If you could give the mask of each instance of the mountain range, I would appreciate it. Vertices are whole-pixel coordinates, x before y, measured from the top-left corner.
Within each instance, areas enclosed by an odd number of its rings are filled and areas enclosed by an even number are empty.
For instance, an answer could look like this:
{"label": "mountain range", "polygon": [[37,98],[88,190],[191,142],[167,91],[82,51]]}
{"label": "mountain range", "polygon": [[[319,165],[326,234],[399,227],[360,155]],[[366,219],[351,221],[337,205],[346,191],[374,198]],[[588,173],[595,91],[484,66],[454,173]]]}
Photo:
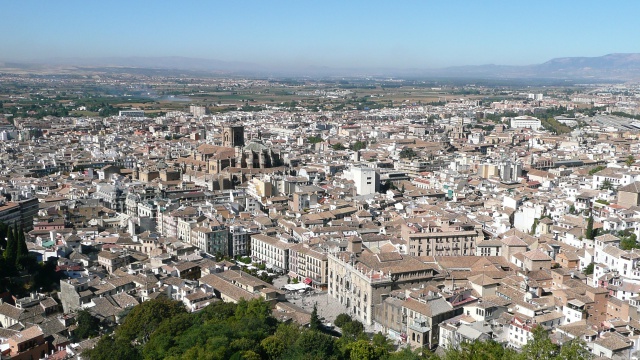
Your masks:
{"label": "mountain range", "polygon": [[424,69],[416,68],[409,69],[389,68],[335,68],[323,66],[306,66],[270,67],[248,62],[235,62],[184,57],[119,57],[97,58],[58,58],[45,61],[19,62],[0,62],[0,72],[45,73],[60,73],[115,71],[131,71],[152,70],[156,72],[169,71],[173,73],[197,73],[215,75],[280,76],[375,76],[432,77],[506,79],[580,79],[629,81],[640,80],[640,53],[615,53],[597,57],[566,57],[552,59],[544,63],[524,66],[498,65],[493,64]]}

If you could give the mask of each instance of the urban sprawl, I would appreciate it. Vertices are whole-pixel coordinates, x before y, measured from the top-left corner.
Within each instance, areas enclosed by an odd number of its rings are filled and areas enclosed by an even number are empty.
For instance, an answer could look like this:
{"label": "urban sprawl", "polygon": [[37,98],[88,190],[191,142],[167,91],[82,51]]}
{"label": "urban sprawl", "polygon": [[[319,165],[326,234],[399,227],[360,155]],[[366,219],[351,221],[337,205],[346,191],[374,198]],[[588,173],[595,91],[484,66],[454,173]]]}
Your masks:
{"label": "urban sprawl", "polygon": [[[478,85],[452,86],[434,84],[423,88],[431,97],[417,100],[414,86],[347,86],[230,79],[201,82],[185,79],[188,92],[165,92],[152,105],[138,104],[82,103],[89,83],[126,88],[126,79],[25,78],[2,76],[0,86],[26,81],[32,89],[0,94],[0,218],[5,267],[0,292],[0,348],[3,358],[76,357],[97,341],[74,338],[77,314],[85,310],[106,329],[120,323],[129,308],[163,296],[183,303],[188,312],[199,312],[211,303],[262,299],[270,304],[275,318],[308,325],[315,307],[325,327],[339,331],[333,322],[342,312],[361,322],[368,333],[381,333],[398,346],[439,351],[470,341],[492,340],[518,351],[532,339],[534,328],[542,327],[556,344],[579,338],[594,356],[628,358],[640,348],[640,115],[640,87],[633,85],[584,84],[567,87],[491,88]],[[232,95],[199,101],[199,94],[214,90]],[[161,80],[157,80],[146,88],[160,89]],[[65,80],[70,89],[63,95]]]}

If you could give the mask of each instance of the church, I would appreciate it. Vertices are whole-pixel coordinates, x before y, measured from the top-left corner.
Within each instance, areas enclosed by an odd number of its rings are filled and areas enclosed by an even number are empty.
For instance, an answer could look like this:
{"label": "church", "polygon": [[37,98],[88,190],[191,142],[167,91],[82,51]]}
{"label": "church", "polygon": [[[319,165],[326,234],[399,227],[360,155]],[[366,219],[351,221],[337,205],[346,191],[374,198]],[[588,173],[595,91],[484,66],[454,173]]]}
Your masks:
{"label": "church", "polygon": [[193,155],[194,159],[207,162],[207,172],[211,174],[218,174],[227,168],[258,169],[264,169],[281,166],[282,162],[280,154],[267,145],[259,138],[250,140],[245,145],[244,130],[244,126],[240,125],[224,125],[222,131],[222,146],[218,146],[207,144],[200,145]]}

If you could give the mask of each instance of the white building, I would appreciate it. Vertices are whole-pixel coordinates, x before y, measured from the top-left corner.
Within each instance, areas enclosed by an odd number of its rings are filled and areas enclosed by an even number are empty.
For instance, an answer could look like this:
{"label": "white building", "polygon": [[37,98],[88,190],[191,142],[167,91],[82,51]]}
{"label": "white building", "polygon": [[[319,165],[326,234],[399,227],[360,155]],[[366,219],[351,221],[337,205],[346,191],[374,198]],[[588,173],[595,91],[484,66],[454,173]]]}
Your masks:
{"label": "white building", "polygon": [[285,272],[289,270],[289,250],[294,244],[287,243],[278,239],[268,236],[260,234],[251,235],[251,256],[253,259],[272,266],[277,270]]}
{"label": "white building", "polygon": [[540,120],[534,117],[528,116],[519,116],[517,117],[511,118],[510,124],[511,128],[528,128],[534,130],[539,130],[542,126]]}
{"label": "white building", "polygon": [[358,196],[359,195],[367,195],[376,193],[378,189],[379,179],[379,175],[373,168],[365,167],[353,166],[351,169],[345,172],[345,179],[354,181]]}

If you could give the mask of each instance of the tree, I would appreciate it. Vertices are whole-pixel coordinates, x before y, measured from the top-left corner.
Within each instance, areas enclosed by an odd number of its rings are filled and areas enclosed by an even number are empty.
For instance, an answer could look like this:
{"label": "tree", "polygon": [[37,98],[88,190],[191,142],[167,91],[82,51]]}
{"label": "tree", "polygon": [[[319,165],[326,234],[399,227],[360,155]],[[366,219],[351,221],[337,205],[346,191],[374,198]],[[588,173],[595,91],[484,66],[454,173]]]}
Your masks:
{"label": "tree", "polygon": [[332,144],[332,149],[338,151],[344,150],[346,149],[344,145],[341,143],[337,143],[333,145]]}
{"label": "tree", "polygon": [[315,330],[319,330],[322,326],[322,324],[318,316],[317,309],[317,304],[314,304],[314,306],[311,314],[310,323],[310,329]]}
{"label": "tree", "polygon": [[17,267],[23,269],[27,267],[29,254],[24,233],[21,225],[17,232],[17,236],[14,234],[17,240],[16,264]]}
{"label": "tree", "polygon": [[601,166],[597,166],[589,171],[588,175],[593,175],[606,168],[605,166],[599,165]]}
{"label": "tree", "polygon": [[613,184],[608,180],[604,180],[600,187],[600,190],[613,190]]}
{"label": "tree", "polygon": [[635,163],[635,159],[633,155],[630,155],[626,158],[625,163],[628,167],[630,167]]}
{"label": "tree", "polygon": [[533,224],[532,223],[531,234],[533,235],[537,234],[536,233],[537,226],[539,222],[539,219],[535,218]]}
{"label": "tree", "polygon": [[371,341],[373,346],[377,349],[379,353],[389,353],[393,351],[395,347],[392,341],[380,332],[379,332],[375,334],[374,334]]}
{"label": "tree", "polygon": [[584,274],[587,275],[592,275],[594,271],[594,266],[595,266],[593,262],[588,265],[587,265],[583,271]]}
{"label": "tree", "polygon": [[579,339],[574,339],[562,345],[560,352],[556,358],[558,360],[590,360],[594,358],[593,354],[588,351],[583,341]]}
{"label": "tree", "polygon": [[367,146],[366,142],[362,141],[357,141],[352,145],[351,146],[351,150],[356,151],[358,151],[366,148]]}
{"label": "tree", "polygon": [[515,358],[517,354],[513,350],[504,348],[501,344],[491,340],[484,341],[464,342],[460,344],[458,348],[450,348],[445,351],[444,360],[464,360],[497,359],[502,359],[506,360]]}
{"label": "tree", "polygon": [[7,265],[11,267],[16,263],[18,247],[17,240],[15,237],[14,232],[12,226],[8,230],[7,241],[7,245],[3,255],[5,259]]}
{"label": "tree", "polygon": [[269,359],[279,359],[284,352],[286,348],[285,344],[277,336],[273,335],[262,340],[260,344],[262,348],[267,355]]}
{"label": "tree", "polygon": [[122,359],[135,360],[142,359],[141,355],[138,349],[129,342],[124,339],[115,339],[110,334],[101,338],[93,349],[85,351],[81,354],[91,360],[117,360]]}
{"label": "tree", "polygon": [[318,136],[311,136],[307,138],[307,140],[310,144],[314,144],[319,143],[323,141],[322,137]]}
{"label": "tree", "polygon": [[340,313],[336,318],[334,322],[335,326],[340,327],[340,328],[344,326],[344,324],[348,323],[352,321],[352,319],[350,315],[345,313]]}
{"label": "tree", "polygon": [[400,152],[399,157],[402,159],[411,159],[417,156],[416,152],[413,149],[409,148],[405,148]]}
{"label": "tree", "polygon": [[75,339],[78,340],[90,338],[98,335],[100,326],[99,320],[91,315],[87,310],[82,310],[78,312],[76,320],[77,326],[73,333]]}
{"label": "tree", "polygon": [[333,338],[318,331],[306,331],[302,332],[291,350],[296,356],[283,356],[283,358],[319,359],[325,359],[330,357],[334,352],[335,347]]}
{"label": "tree", "polygon": [[[35,269],[34,282],[34,288],[41,289],[45,292],[49,292],[55,290],[59,284],[61,277],[61,272],[56,272],[57,264],[57,258],[48,258],[47,261],[41,263],[34,266],[36,270]],[[29,260],[30,260],[35,262],[35,258],[29,256]]]}
{"label": "tree", "polygon": [[640,246],[637,242],[637,238],[635,234],[634,233],[630,233],[629,235],[624,236],[621,238],[620,247],[623,250],[631,250],[635,248],[640,248]]}
{"label": "tree", "polygon": [[350,360],[372,360],[380,358],[380,354],[372,344],[365,340],[359,340],[349,345],[350,355]]}
{"label": "tree", "polygon": [[348,338],[357,339],[364,331],[364,327],[362,323],[361,322],[357,320],[353,320],[353,321],[347,323],[343,325],[342,330],[343,336]]}
{"label": "tree", "polygon": [[586,235],[585,233],[587,239],[592,240],[595,238],[596,234],[596,232],[593,227],[594,225],[594,221],[592,213],[589,217],[587,224],[586,233]]}
{"label": "tree", "polygon": [[522,349],[519,358],[523,360],[550,360],[555,359],[558,349],[556,345],[551,342],[545,329],[542,326],[538,325],[533,329],[533,339],[529,339],[526,345]]}
{"label": "tree", "polygon": [[277,328],[274,335],[284,343],[289,345],[295,343],[299,337],[301,332],[300,331],[300,327],[294,323],[280,323]]}
{"label": "tree", "polygon": [[7,241],[6,236],[7,238],[9,228],[5,223],[1,222],[0,223],[0,249],[6,249],[7,243]]}
{"label": "tree", "polygon": [[170,349],[176,345],[175,339],[181,336],[195,324],[199,323],[198,319],[190,314],[184,313],[168,319],[163,320],[149,340],[144,346],[142,354],[145,359],[152,360],[158,360],[165,359],[170,351]]}
{"label": "tree", "polygon": [[117,339],[123,339],[130,342],[135,341],[142,343],[147,342],[150,336],[158,327],[163,320],[186,312],[182,303],[165,298],[158,298],[156,299],[144,302],[136,306],[125,318],[123,322],[118,328],[115,333]]}

